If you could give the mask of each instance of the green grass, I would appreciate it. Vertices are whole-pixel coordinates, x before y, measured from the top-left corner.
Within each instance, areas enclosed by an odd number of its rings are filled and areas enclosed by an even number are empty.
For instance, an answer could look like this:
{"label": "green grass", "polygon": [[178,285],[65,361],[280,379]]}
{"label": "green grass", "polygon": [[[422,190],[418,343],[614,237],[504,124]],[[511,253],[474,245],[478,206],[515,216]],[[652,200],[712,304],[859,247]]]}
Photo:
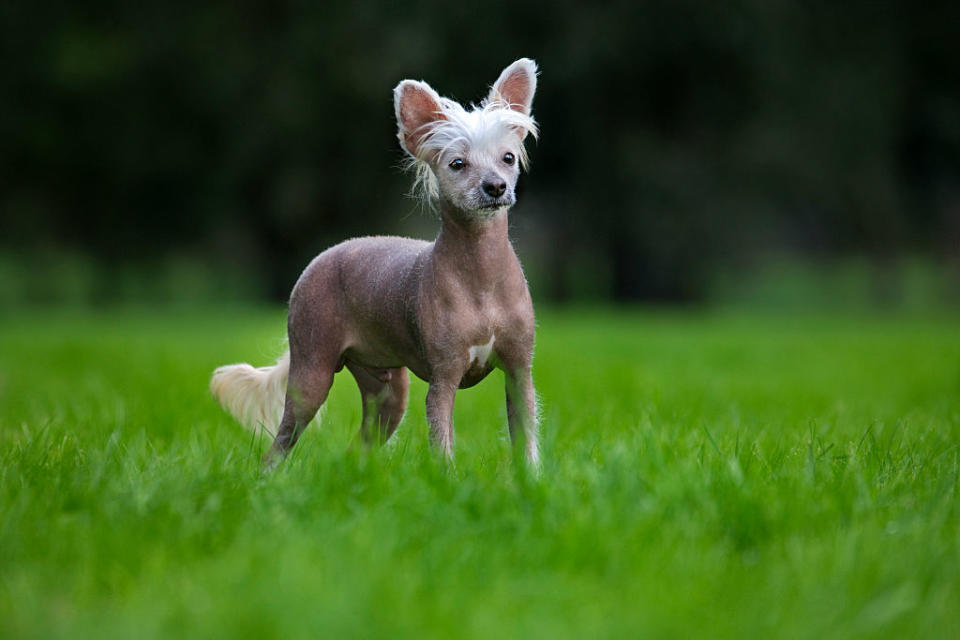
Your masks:
{"label": "green grass", "polygon": [[538,482],[515,475],[509,462],[501,374],[457,395],[455,468],[440,465],[427,446],[423,383],[414,383],[408,414],[391,444],[379,451],[347,450],[360,421],[360,398],[348,375],[338,375],[321,428],[311,427],[286,464],[270,476],[259,474],[259,455],[267,444],[232,422],[206,393],[207,376],[215,365],[241,360],[265,365],[281,346],[285,318],[281,311],[25,313],[0,317],[0,637],[274,637],[555,638],[614,637],[960,637],[960,321],[952,316],[808,316],[568,311],[540,313],[535,375],[543,405],[543,474]]}

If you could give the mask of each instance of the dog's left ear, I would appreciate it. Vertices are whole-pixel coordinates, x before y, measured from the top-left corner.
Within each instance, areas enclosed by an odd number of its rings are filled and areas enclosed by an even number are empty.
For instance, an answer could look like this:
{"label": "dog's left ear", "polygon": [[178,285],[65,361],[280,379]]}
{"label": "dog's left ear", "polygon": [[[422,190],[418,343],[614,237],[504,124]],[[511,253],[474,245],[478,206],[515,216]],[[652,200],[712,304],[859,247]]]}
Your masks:
{"label": "dog's left ear", "polygon": [[487,98],[488,102],[501,101],[508,104],[510,108],[529,116],[532,109],[532,104],[537,82],[537,65],[533,60],[526,58],[521,58],[505,68],[493,85]]}

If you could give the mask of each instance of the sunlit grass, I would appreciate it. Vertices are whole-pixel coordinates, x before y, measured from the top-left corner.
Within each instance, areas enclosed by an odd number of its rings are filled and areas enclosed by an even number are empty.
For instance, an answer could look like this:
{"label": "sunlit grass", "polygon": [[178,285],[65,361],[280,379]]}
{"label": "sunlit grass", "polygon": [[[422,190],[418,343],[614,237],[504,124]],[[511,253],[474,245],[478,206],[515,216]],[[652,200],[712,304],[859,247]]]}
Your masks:
{"label": "sunlit grass", "polygon": [[513,474],[506,437],[501,374],[457,395],[457,461],[452,469],[438,463],[427,447],[423,383],[414,383],[408,414],[393,441],[381,451],[348,450],[360,421],[360,398],[348,374],[338,376],[321,427],[312,426],[285,465],[269,477],[259,474],[259,456],[269,441],[243,431],[207,396],[206,383],[213,366],[239,360],[266,365],[283,345],[283,311],[27,313],[0,317],[0,635],[11,637],[637,637],[956,637],[960,628],[960,449],[960,323],[956,317],[785,316],[573,311],[540,313],[535,376],[542,402],[544,469],[537,483]]}

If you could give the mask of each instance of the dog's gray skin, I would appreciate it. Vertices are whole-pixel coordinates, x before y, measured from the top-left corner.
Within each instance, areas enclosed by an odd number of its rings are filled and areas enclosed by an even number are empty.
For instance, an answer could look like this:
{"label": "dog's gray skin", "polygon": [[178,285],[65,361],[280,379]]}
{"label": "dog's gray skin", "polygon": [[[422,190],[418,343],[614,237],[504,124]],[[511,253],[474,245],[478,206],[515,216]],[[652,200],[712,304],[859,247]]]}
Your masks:
{"label": "dog's gray skin", "polygon": [[[535,332],[534,310],[524,274],[508,237],[508,209],[514,202],[514,188],[518,177],[523,131],[504,141],[506,152],[473,158],[458,170],[446,165],[447,155],[436,152],[424,154],[420,148],[430,121],[445,117],[437,96],[425,83],[405,80],[394,89],[400,141],[405,151],[429,162],[439,185],[440,232],[434,243],[398,237],[371,237],[348,240],[315,257],[296,283],[291,296],[288,319],[290,366],[283,415],[275,438],[263,461],[268,468],[287,454],[326,399],[335,373],[346,366],[358,383],[363,401],[362,440],[386,442],[404,416],[409,382],[407,369],[429,383],[426,405],[431,441],[448,459],[454,455],[452,416],[456,391],[479,383],[496,366],[505,372],[507,413],[511,438],[532,465],[537,466],[536,401],[531,369]],[[490,92],[511,108],[529,114],[536,85],[536,65],[524,58],[506,68]]]}

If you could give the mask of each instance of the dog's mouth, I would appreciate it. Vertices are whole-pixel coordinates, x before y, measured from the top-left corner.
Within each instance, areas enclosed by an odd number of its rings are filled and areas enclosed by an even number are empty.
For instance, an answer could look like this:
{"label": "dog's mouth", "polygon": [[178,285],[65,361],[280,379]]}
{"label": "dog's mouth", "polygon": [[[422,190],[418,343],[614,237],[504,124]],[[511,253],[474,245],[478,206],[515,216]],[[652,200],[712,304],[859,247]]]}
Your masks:
{"label": "dog's mouth", "polygon": [[486,199],[480,202],[476,205],[475,210],[487,212],[491,212],[512,206],[513,202],[512,198],[502,197],[495,199]]}

